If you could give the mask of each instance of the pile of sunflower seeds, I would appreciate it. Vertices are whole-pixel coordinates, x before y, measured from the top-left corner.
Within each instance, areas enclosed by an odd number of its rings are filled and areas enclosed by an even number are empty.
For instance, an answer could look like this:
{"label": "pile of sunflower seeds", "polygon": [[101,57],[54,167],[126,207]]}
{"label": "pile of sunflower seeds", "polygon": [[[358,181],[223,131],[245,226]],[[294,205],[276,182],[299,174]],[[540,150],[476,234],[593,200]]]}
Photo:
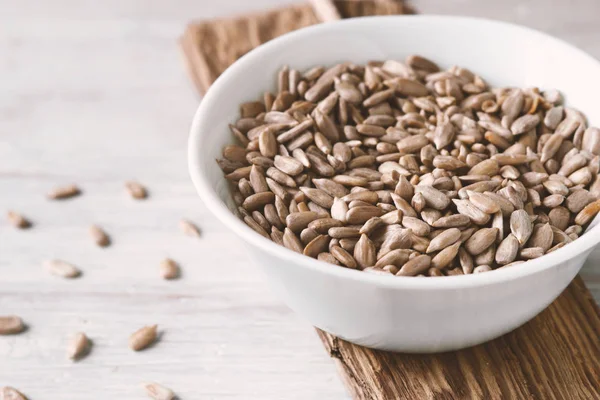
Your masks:
{"label": "pile of sunflower seeds", "polygon": [[339,266],[383,274],[402,276],[439,276],[469,274],[513,266],[552,252],[577,238],[600,209],[600,129],[587,126],[586,118],[577,110],[563,106],[559,91],[534,88],[490,88],[482,78],[467,69],[455,66],[443,71],[433,62],[420,56],[409,56],[404,63],[393,60],[369,62],[366,66],[343,62],[328,69],[318,66],[303,73],[284,67],[278,74],[278,94],[265,93],[262,100],[240,105],[241,118],[229,128],[239,143],[226,146],[218,163],[231,185],[239,216],[258,233],[294,251]]}

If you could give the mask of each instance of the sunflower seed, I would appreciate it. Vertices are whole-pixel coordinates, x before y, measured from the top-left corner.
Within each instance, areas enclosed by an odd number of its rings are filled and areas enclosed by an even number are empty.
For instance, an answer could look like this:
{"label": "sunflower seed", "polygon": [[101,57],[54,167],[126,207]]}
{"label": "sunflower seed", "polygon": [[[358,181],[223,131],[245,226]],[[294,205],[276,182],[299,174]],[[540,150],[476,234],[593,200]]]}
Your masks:
{"label": "sunflower seed", "polygon": [[7,386],[3,386],[5,387],[0,387],[0,399],[5,400],[27,400],[25,396],[15,388]]}
{"label": "sunflower seed", "polygon": [[450,265],[457,255],[461,244],[460,242],[456,242],[440,251],[437,255],[435,255],[431,261],[431,267],[439,269],[443,269]]}
{"label": "sunflower seed", "polygon": [[424,255],[420,255],[411,259],[404,264],[400,269],[396,275],[399,276],[415,276],[424,272],[428,270],[431,264],[431,257]]}
{"label": "sunflower seed", "polygon": [[490,215],[482,211],[478,208],[473,205],[469,200],[459,200],[453,199],[453,201],[456,206],[458,212],[466,216],[474,223],[478,225],[484,225],[490,220]]}
{"label": "sunflower seed", "polygon": [[61,260],[52,260],[44,262],[44,268],[49,272],[54,275],[65,278],[75,278],[80,276],[81,272],[78,268],[73,265]]}
{"label": "sunflower seed", "polygon": [[162,278],[167,280],[176,279],[179,275],[179,267],[177,263],[171,259],[167,258],[160,262],[160,274]]}
{"label": "sunflower seed", "polygon": [[20,214],[13,211],[8,211],[7,215],[7,219],[10,224],[15,227],[21,229],[26,229],[30,227],[31,227],[31,222],[23,216]]}
{"label": "sunflower seed", "polygon": [[[138,182],[134,181],[130,181],[125,183],[126,190],[132,198],[140,200],[140,199],[144,199],[148,197],[148,193],[146,188]],[[79,189],[75,188],[77,190],[71,190],[71,193],[75,193],[74,195],[79,194]],[[245,169],[249,167],[243,167],[235,171],[247,170]],[[235,178],[231,180],[236,180]],[[72,195],[67,196],[71,197]]]}
{"label": "sunflower seed", "polygon": [[516,237],[512,234],[509,234],[499,245],[495,255],[495,260],[498,264],[503,265],[509,264],[514,261],[518,253],[519,248],[520,244]]}
{"label": "sunflower seed", "polygon": [[0,335],[18,334],[25,330],[25,326],[21,318],[17,316],[12,315],[8,316],[0,316]]}
{"label": "sunflower seed", "polygon": [[145,390],[147,395],[151,398],[155,400],[171,400],[175,398],[174,393],[169,389],[156,383],[143,383],[143,387]]}
{"label": "sunflower seed", "polygon": [[153,344],[157,337],[157,325],[149,325],[141,328],[132,334],[129,338],[129,348],[135,351],[139,351],[144,349]]}
{"label": "sunflower seed", "polygon": [[82,358],[87,352],[90,342],[86,334],[82,332],[78,332],[70,339],[67,348],[67,355],[69,359],[76,360]]}
{"label": "sunflower seed", "polygon": [[452,245],[460,240],[461,235],[461,231],[456,228],[451,228],[446,230],[432,239],[427,248],[426,253],[431,253],[445,248]]}
{"label": "sunflower seed", "polygon": [[465,243],[465,248],[469,253],[473,255],[477,255],[485,251],[488,247],[492,245],[496,239],[498,231],[497,228],[482,228],[474,233]]}
{"label": "sunflower seed", "polygon": [[521,257],[527,260],[529,259],[533,259],[538,258],[544,255],[544,251],[542,248],[538,247],[534,247],[530,248],[525,248],[521,249],[520,253],[519,253]]}

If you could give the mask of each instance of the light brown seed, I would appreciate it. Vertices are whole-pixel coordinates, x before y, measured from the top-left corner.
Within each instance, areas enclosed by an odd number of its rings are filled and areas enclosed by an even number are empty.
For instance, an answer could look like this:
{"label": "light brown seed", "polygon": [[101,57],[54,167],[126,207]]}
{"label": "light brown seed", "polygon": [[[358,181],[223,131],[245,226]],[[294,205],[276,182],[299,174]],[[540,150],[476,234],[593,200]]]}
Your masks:
{"label": "light brown seed", "polygon": [[540,120],[539,116],[536,114],[531,115],[525,115],[519,118],[512,123],[511,128],[513,135],[519,135],[524,133],[534,128],[539,124]]}
{"label": "light brown seed", "polygon": [[512,233],[518,240],[520,245],[523,246],[527,241],[531,235],[533,231],[533,225],[530,218],[528,213],[524,210],[515,210],[510,217],[510,228]]}
{"label": "light brown seed", "polygon": [[468,252],[473,255],[477,255],[483,252],[493,244],[496,239],[498,231],[497,228],[481,228],[481,229],[472,234],[470,238],[465,242],[465,247]]}
{"label": "light brown seed", "polygon": [[575,224],[583,226],[588,224],[596,215],[600,210],[600,200],[596,200],[583,208],[577,215],[574,220]]}
{"label": "light brown seed", "polygon": [[173,400],[175,397],[174,393],[169,389],[163,386],[153,382],[151,383],[143,383],[143,387],[147,395],[151,398],[155,400]]}
{"label": "light brown seed", "polygon": [[327,250],[330,239],[330,237],[326,235],[319,235],[309,242],[304,249],[303,254],[310,257],[315,258],[321,253]]}
{"label": "light brown seed", "polygon": [[370,235],[373,231],[384,224],[384,222],[381,218],[377,217],[372,217],[364,223],[364,225],[360,228],[359,233],[362,234]]}
{"label": "light brown seed", "polygon": [[31,227],[31,222],[22,215],[16,212],[12,211],[8,211],[7,214],[7,219],[10,224],[16,228],[22,229],[26,229],[30,227]]}
{"label": "light brown seed", "polygon": [[412,251],[407,249],[396,249],[387,253],[379,258],[375,266],[379,268],[383,268],[387,265],[394,265],[400,267],[408,261]]}
{"label": "light brown seed", "polygon": [[154,343],[157,337],[157,324],[154,325],[144,326],[130,335],[129,340],[129,348],[134,351],[139,351],[144,349]]}
{"label": "light brown seed", "polygon": [[462,247],[460,247],[458,252],[459,260],[460,265],[464,275],[473,273],[474,266],[474,263],[472,258],[470,254]]}
{"label": "light brown seed", "polygon": [[[550,220],[550,225],[554,226],[561,230],[563,230],[567,228],[569,224],[570,217],[570,213],[565,207],[559,206],[554,208],[549,212],[548,216]],[[579,224],[576,217],[575,223]]]}
{"label": "light brown seed", "polygon": [[439,210],[443,210],[448,207],[450,203],[450,199],[442,192],[432,186],[426,185],[419,185],[415,187],[415,193],[422,193],[428,206],[435,209]]}
{"label": "light brown seed", "polygon": [[179,277],[180,269],[178,265],[174,260],[168,258],[161,261],[160,266],[160,274],[162,278],[168,280],[175,279]]}
{"label": "light brown seed", "polygon": [[496,201],[488,196],[484,194],[468,190],[466,191],[467,195],[472,204],[479,209],[484,212],[488,214],[493,214],[500,211],[500,207]]}
{"label": "light brown seed", "polygon": [[381,208],[374,206],[357,206],[359,207],[350,208],[346,215],[346,219],[347,223],[352,224],[362,224],[369,220],[370,218],[375,217],[380,217],[383,213]]}
{"label": "light brown seed", "polygon": [[376,262],[376,248],[373,242],[369,239],[367,235],[362,234],[354,249],[354,258],[357,262],[359,266],[363,269],[367,267],[374,266]]}
{"label": "light brown seed", "polygon": [[[138,182],[134,181],[129,181],[125,183],[125,185],[126,189],[130,196],[135,199],[139,200],[144,199],[148,197],[148,193],[146,188]],[[244,170],[249,167],[243,167]],[[241,167],[240,170],[242,169]]]}
{"label": "light brown seed", "polygon": [[301,162],[297,160],[293,157],[276,155],[274,159],[274,166],[283,172],[291,176],[295,176],[301,173],[305,169]]}
{"label": "light brown seed", "polygon": [[534,227],[533,232],[529,240],[528,245],[531,247],[539,247],[546,251],[552,246],[553,236],[553,232],[550,224],[546,223],[544,224],[538,224]]}
{"label": "light brown seed", "polygon": [[473,271],[474,274],[480,273],[492,271],[492,268],[488,265],[478,265]]}
{"label": "light brown seed", "polygon": [[17,316],[13,315],[7,316],[0,316],[0,335],[8,335],[21,333],[25,330],[25,326],[21,318]]}
{"label": "light brown seed", "polygon": [[482,211],[478,208],[473,205],[469,200],[461,200],[453,199],[453,201],[456,206],[458,212],[466,216],[474,223],[478,225],[485,225],[490,219],[490,215]]}
{"label": "light brown seed", "polygon": [[538,247],[532,247],[530,248],[523,248],[519,253],[520,257],[521,257],[528,260],[538,258],[544,255],[544,251],[542,248]]}
{"label": "light brown seed", "polygon": [[332,264],[337,265],[341,265],[340,263],[331,253],[327,252],[323,252],[318,255],[317,258],[319,261],[323,261]]}
{"label": "light brown seed", "polygon": [[424,272],[428,270],[431,264],[431,257],[426,255],[420,255],[411,259],[404,264],[396,274],[398,276],[415,276]]}
{"label": "light brown seed", "polygon": [[72,184],[70,185],[57,187],[51,190],[47,195],[48,199],[59,200],[71,198],[77,196],[81,194],[81,191],[76,185]]}
{"label": "light brown seed", "polygon": [[512,234],[509,234],[499,245],[496,252],[495,256],[495,260],[498,264],[503,265],[509,264],[514,261],[517,255],[519,250],[520,244],[516,237]]}
{"label": "light brown seed", "polygon": [[[296,235],[290,228],[286,227],[284,231],[283,238],[283,245],[287,248],[293,251],[297,252],[301,254],[303,253],[304,247],[301,242]],[[296,214],[290,214],[291,216]]]}
{"label": "light brown seed", "polygon": [[428,224],[418,218],[405,216],[402,219],[402,225],[406,228],[411,229],[415,235],[420,236],[428,236],[430,232],[430,228]]}
{"label": "light brown seed", "polygon": [[27,400],[27,398],[20,392],[16,389],[12,387],[8,386],[2,386],[4,387],[0,387],[0,399],[3,400]]}
{"label": "light brown seed", "polygon": [[456,228],[451,228],[446,230],[445,230],[434,238],[431,241],[427,248],[426,253],[431,253],[445,248],[455,243],[460,240],[461,235],[461,231]]}
{"label": "light brown seed", "polygon": [[65,278],[75,278],[80,276],[81,272],[78,268],[71,264],[61,260],[51,260],[44,262],[44,268],[49,272],[54,275]]}
{"label": "light brown seed", "polygon": [[81,358],[86,355],[90,342],[88,338],[84,332],[78,332],[70,338],[67,348],[67,355],[69,359],[76,360]]}
{"label": "light brown seed", "polygon": [[101,247],[107,247],[110,243],[110,239],[109,237],[104,230],[97,225],[92,225],[89,229],[89,231],[90,235],[96,244]]}
{"label": "light brown seed", "polygon": [[432,226],[436,228],[455,228],[465,226],[470,223],[470,219],[467,215],[459,214],[455,214],[442,217],[433,222]]}
{"label": "light brown seed", "polygon": [[460,248],[461,244],[460,242],[456,242],[440,251],[439,253],[435,255],[431,261],[431,267],[439,269],[443,269],[449,266],[456,257]]}
{"label": "light brown seed", "polygon": [[254,211],[264,207],[264,205],[273,203],[275,199],[275,195],[271,192],[260,192],[247,197],[243,202],[242,207],[248,211]]}
{"label": "light brown seed", "polygon": [[330,249],[331,254],[342,264],[347,267],[355,270],[358,266],[357,262],[351,254],[340,246],[332,246]]}

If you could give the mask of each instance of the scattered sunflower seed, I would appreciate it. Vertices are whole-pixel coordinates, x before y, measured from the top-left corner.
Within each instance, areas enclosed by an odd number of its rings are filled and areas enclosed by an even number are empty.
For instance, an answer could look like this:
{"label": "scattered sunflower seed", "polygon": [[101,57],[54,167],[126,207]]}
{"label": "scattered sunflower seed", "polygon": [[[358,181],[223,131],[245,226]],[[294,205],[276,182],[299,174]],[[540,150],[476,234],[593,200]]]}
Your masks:
{"label": "scattered sunflower seed", "polygon": [[150,326],[146,326],[141,328],[132,334],[129,338],[129,346],[131,350],[138,351],[143,350],[152,344],[156,340],[157,336],[157,325],[152,325]]}
{"label": "scattered sunflower seed", "polygon": [[7,214],[7,219],[10,224],[16,228],[23,229],[27,229],[27,228],[31,227],[31,222],[26,218],[22,215],[16,212],[12,211],[8,211]]}
{"label": "scattered sunflower seed", "polygon": [[145,390],[147,395],[151,398],[155,400],[172,400],[175,396],[173,392],[169,389],[163,386],[156,383],[143,383],[143,387]]}
{"label": "scattered sunflower seed", "polygon": [[74,197],[80,195],[82,191],[75,185],[74,184],[70,185],[57,187],[50,191],[47,195],[48,199],[59,200],[66,199]]}
{"label": "scattered sunflower seed", "polygon": [[67,355],[69,359],[76,360],[84,356],[87,352],[90,345],[90,341],[84,332],[78,332],[70,339],[67,348]]}
{"label": "scattered sunflower seed", "polygon": [[144,199],[148,196],[146,188],[139,183],[135,181],[129,181],[125,183],[125,185],[126,189],[130,196],[135,199]]}
{"label": "scattered sunflower seed", "polygon": [[24,331],[25,326],[21,318],[17,316],[12,315],[8,316],[0,316],[0,335],[18,334]]}

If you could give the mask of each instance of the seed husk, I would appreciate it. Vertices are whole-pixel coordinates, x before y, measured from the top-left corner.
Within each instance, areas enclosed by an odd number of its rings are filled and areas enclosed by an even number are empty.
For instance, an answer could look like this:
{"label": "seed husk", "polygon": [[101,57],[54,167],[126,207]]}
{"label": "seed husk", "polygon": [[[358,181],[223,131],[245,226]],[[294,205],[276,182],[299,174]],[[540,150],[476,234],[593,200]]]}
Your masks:
{"label": "seed husk", "polygon": [[31,222],[26,218],[22,215],[16,212],[12,211],[8,211],[7,214],[7,219],[10,224],[16,228],[21,229],[26,229],[30,227],[31,227]]}
{"label": "seed husk", "polygon": [[70,338],[67,348],[67,354],[68,358],[72,360],[76,360],[81,358],[87,354],[90,343],[88,338],[84,332],[78,332]]}
{"label": "seed husk", "polygon": [[49,272],[54,275],[65,278],[76,278],[80,276],[81,272],[78,268],[71,264],[64,261],[55,259],[44,262],[44,268]]}
{"label": "seed husk", "polygon": [[129,340],[129,348],[135,351],[139,351],[144,349],[153,344],[157,337],[157,324],[154,325],[144,326],[130,335]]}
{"label": "seed husk", "polygon": [[175,396],[173,392],[169,389],[163,386],[153,382],[151,383],[143,383],[143,387],[147,395],[151,398],[155,400],[172,400]]}
{"label": "seed husk", "polygon": [[25,326],[21,318],[17,316],[13,315],[7,316],[0,316],[0,335],[9,335],[21,333],[25,330]]}
{"label": "seed husk", "polygon": [[48,198],[54,200],[61,200],[71,198],[80,195],[81,191],[78,186],[72,184],[69,185],[57,187],[51,190],[47,195]]}
{"label": "seed husk", "polygon": [[[146,188],[138,182],[134,181],[129,181],[125,183],[125,185],[126,189],[130,196],[135,199],[139,200],[144,199],[148,197],[148,193]],[[243,168],[238,169],[242,170]],[[244,167],[244,169],[246,168],[248,167]]]}

